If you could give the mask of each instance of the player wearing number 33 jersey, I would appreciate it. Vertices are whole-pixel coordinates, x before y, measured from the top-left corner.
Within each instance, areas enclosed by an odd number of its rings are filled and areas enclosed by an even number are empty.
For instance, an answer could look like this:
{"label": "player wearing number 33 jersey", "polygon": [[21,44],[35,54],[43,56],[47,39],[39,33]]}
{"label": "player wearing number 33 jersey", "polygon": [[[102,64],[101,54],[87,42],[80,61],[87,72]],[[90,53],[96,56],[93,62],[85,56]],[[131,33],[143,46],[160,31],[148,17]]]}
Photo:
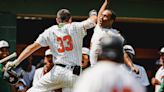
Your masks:
{"label": "player wearing number 33 jersey", "polygon": [[54,58],[55,56],[56,58],[57,59],[53,59],[54,64],[55,64],[51,70],[43,76],[41,77],[39,81],[34,84],[27,92],[47,92],[51,90],[62,88],[64,91],[62,92],[72,92],[71,90],[76,79],[80,73],[81,67],[80,67],[82,56],[82,44],[83,38],[86,33],[85,32],[86,30],[91,28],[94,27],[97,19],[97,16],[90,16],[88,19],[81,22],[72,22],[71,14],[70,14],[69,10],[65,9],[62,9],[58,11],[56,20],[57,20],[58,25],[55,25],[47,29],[41,34],[39,36],[35,42],[27,47],[25,49],[19,56],[17,59],[12,62],[8,63],[5,67],[7,69],[18,66],[24,59],[37,50],[42,47],[44,47],[49,46],[52,52]]}
{"label": "player wearing number 33 jersey", "polygon": [[[86,20],[81,22],[63,23],[63,22],[53,26],[47,29],[41,34],[39,36],[35,42],[41,45],[41,47],[44,47],[49,46],[52,52],[53,56],[55,56],[54,63],[55,64],[51,71],[49,72],[40,79],[29,91],[30,92],[36,91],[39,92],[46,92],[50,90],[55,89],[61,88],[65,91],[63,92],[72,92],[72,88],[75,81],[80,72],[80,67],[82,56],[82,48],[83,38],[86,34],[86,30],[91,28],[95,26],[96,19],[96,15],[94,18],[89,18]],[[63,9],[61,13],[64,12],[68,11],[69,10]],[[95,17],[95,21],[94,19]]]}
{"label": "player wearing number 33 jersey", "polygon": [[57,60],[53,62],[58,64],[73,65],[79,65],[80,67],[81,61],[80,63],[82,56],[82,45],[83,37],[84,37],[86,33],[86,29],[92,28],[94,25],[93,21],[92,21],[89,19],[80,23],[76,22],[69,24],[59,24],[62,26],[55,25],[49,28],[42,33],[36,41],[38,43],[44,47],[45,46],[50,46],[51,49],[54,55],[57,59]]}

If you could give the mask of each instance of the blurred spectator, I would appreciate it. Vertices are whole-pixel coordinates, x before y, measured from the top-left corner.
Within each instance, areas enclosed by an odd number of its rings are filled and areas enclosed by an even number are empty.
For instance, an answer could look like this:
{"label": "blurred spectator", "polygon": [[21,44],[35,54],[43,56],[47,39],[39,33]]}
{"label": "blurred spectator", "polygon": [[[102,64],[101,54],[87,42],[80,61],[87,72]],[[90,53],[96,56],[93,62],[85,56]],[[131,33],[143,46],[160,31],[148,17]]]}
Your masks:
{"label": "blurred spectator", "polygon": [[162,49],[161,47],[160,54],[160,61],[162,65],[158,70],[156,73],[155,77],[153,77],[151,81],[152,83],[153,86],[154,84],[155,88],[155,92],[159,92],[159,91],[161,84],[162,80],[163,82],[164,74],[164,46]]}
{"label": "blurred spectator", "polygon": [[20,78],[18,82],[15,86],[16,90],[18,92],[26,92],[28,88],[26,85],[27,85],[25,81],[21,78],[21,80]]}
{"label": "blurred spectator", "polygon": [[[3,77],[4,67],[7,62],[6,60],[5,63],[4,61],[1,65],[0,63],[0,92],[11,92],[11,85],[9,85],[5,80],[4,82]],[[9,54],[9,43],[7,41],[3,40],[1,40],[0,43],[0,60],[8,56]]]}
{"label": "blurred spectator", "polygon": [[53,61],[52,60],[52,53],[50,49],[48,49],[47,51],[46,49],[44,60],[44,66],[40,68],[37,69],[34,75],[33,81],[33,85],[35,85],[36,82],[37,84],[37,82],[42,76],[50,71],[54,65]]}
{"label": "blurred spectator", "polygon": [[156,63],[158,70],[159,68],[162,64],[163,61],[162,61],[164,57],[162,54],[163,51],[164,53],[164,47],[160,49],[162,50],[159,51],[159,55],[160,55],[159,59],[156,60],[155,65]]}
{"label": "blurred spectator", "polygon": [[[139,81],[142,85],[146,87],[150,85],[146,71],[143,66],[142,66],[135,64],[134,63],[134,67],[137,67],[139,69],[139,73],[137,74],[133,72],[130,68],[131,67],[129,67],[125,64],[123,64],[122,67],[123,69],[127,70],[130,74],[131,75]],[[124,48],[124,50],[127,54],[131,60],[132,61],[134,61],[135,53],[135,51],[131,45],[124,45],[123,50]]]}
{"label": "blurred spectator", "polygon": [[84,47],[82,49],[82,68],[83,70],[90,66],[89,56],[90,50],[88,48]]}
{"label": "blurred spectator", "polygon": [[[0,59],[2,59],[8,56],[9,54],[9,45],[7,41],[3,40],[1,40],[0,43]],[[8,61],[2,63],[4,66],[7,62]]]}
{"label": "blurred spectator", "polygon": [[[54,64],[52,59],[53,59],[52,53],[50,49],[49,49],[45,51],[44,64],[44,66],[37,69],[35,72],[33,80],[33,85],[35,85],[41,77],[42,77],[47,73],[53,68]],[[52,92],[62,92],[62,89],[56,89],[58,90],[49,91]]]}
{"label": "blurred spectator", "polygon": [[30,56],[22,62],[19,68],[17,68],[17,73],[20,73],[17,75],[20,75],[20,79],[17,85],[16,86],[17,90],[20,92],[26,92],[28,88],[30,88],[32,85],[32,83],[34,75],[36,68],[33,64],[32,66],[32,59],[33,61],[32,55]]}

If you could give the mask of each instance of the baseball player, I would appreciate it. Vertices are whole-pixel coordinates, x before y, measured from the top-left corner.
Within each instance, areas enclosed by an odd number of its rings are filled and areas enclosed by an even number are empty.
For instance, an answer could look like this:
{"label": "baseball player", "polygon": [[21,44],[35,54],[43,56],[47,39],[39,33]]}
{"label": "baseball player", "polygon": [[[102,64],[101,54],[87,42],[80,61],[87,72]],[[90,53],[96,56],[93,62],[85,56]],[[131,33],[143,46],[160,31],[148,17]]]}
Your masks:
{"label": "baseball player", "polygon": [[[45,75],[47,73],[53,68],[54,64],[52,59],[53,59],[51,50],[49,49],[45,51],[44,63],[44,67],[38,68],[35,72],[35,74],[33,80],[33,85],[34,85],[38,82],[36,81],[40,81],[38,80]],[[62,89],[57,89],[59,90],[54,90],[49,92],[55,92],[53,91],[58,92],[63,92],[61,91],[57,91]]]}
{"label": "baseball player", "polygon": [[46,92],[51,90],[65,87],[69,87],[72,88],[73,86],[73,84],[80,73],[81,67],[80,67],[82,55],[82,45],[83,37],[85,36],[86,32],[86,30],[91,28],[94,27],[97,19],[97,16],[90,16],[88,19],[81,22],[72,22],[72,20],[71,13],[66,9],[62,9],[58,11],[56,20],[58,24],[59,25],[55,25],[47,29],[41,34],[39,36],[35,42],[27,47],[19,56],[17,59],[12,62],[8,63],[7,62],[6,69],[12,68],[10,67],[15,67],[21,63],[24,59],[37,50],[42,47],[44,47],[49,46],[53,54],[53,58],[55,55],[56,59],[55,62],[53,59],[54,64],[55,64],[53,68],[38,81],[33,87],[28,90],[28,92],[35,92],[33,91],[40,92]]}
{"label": "baseball player", "polygon": [[89,67],[90,66],[89,55],[90,50],[88,48],[84,47],[82,49],[82,64],[81,65],[83,70]]}
{"label": "baseball player", "polygon": [[158,70],[156,73],[155,78],[153,77],[151,81],[153,83],[151,84],[155,86],[155,92],[159,92],[160,87],[164,77],[164,46],[162,49],[161,47],[160,54],[160,61],[162,64],[162,65]]}
{"label": "baseball player", "polygon": [[[143,66],[142,66],[135,64],[133,65],[139,69],[139,73],[137,74],[132,71],[126,64],[122,64],[121,67],[125,70],[129,72],[129,74],[130,74],[135,78],[144,86],[145,86],[145,87],[150,85],[147,74]],[[132,62],[134,60],[135,52],[132,46],[130,45],[124,45],[124,47],[123,48],[126,53],[127,53],[131,60]]]}
{"label": "baseball player", "polygon": [[[112,25],[116,18],[116,17],[115,13],[111,10],[106,9],[107,5],[108,5],[110,0],[105,0],[105,1],[102,6],[98,14],[98,17],[97,24],[94,30],[94,33],[91,39],[91,45],[90,54],[90,58],[91,66],[95,65],[97,62],[97,58],[98,54],[96,53],[98,49],[99,39],[101,39],[101,36],[102,38],[105,34],[116,35],[120,35],[119,31],[115,29],[112,28]],[[124,59],[125,59],[125,63],[130,67],[131,67],[131,69],[137,73],[138,71],[138,69],[134,67],[132,62],[129,59],[129,58],[125,52]],[[92,12],[94,13],[90,13],[90,15],[94,15],[95,13],[95,11]]]}
{"label": "baseball player", "polygon": [[119,65],[123,63],[123,42],[121,36],[111,35],[105,35],[107,36],[103,36],[100,40],[100,42],[99,46],[100,50],[98,53],[98,61],[96,65],[85,70],[81,75],[75,84],[73,92],[145,92],[145,89],[132,77],[126,72],[122,71],[122,70]]}

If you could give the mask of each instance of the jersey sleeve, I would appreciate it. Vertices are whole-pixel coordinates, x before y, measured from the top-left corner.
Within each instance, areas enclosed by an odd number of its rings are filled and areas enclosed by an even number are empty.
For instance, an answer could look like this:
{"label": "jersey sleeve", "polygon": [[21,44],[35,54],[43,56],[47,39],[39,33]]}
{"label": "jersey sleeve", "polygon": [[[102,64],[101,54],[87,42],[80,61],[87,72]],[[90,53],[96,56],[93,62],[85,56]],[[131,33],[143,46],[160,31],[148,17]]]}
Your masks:
{"label": "jersey sleeve", "polygon": [[48,30],[46,30],[42,33],[41,33],[35,42],[38,43],[43,47],[49,46],[48,45],[47,41],[48,37]]}
{"label": "jersey sleeve", "polygon": [[92,28],[97,24],[93,21],[94,20],[88,19],[86,20],[85,20],[79,23],[78,25],[79,27],[84,29],[85,30]]}
{"label": "jersey sleeve", "polygon": [[88,19],[86,20],[85,20],[81,22],[74,22],[75,26],[80,29],[85,30],[92,28],[97,24],[93,21],[94,20]]}

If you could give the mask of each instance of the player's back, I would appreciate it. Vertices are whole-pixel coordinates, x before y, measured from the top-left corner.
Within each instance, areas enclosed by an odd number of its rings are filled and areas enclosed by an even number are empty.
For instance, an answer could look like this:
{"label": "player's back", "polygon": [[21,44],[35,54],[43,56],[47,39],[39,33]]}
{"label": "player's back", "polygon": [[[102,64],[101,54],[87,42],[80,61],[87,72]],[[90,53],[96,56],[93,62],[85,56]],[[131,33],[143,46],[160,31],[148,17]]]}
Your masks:
{"label": "player's back", "polygon": [[100,61],[100,62],[96,64],[96,65],[85,71],[84,72],[81,76],[77,82],[75,86],[75,88],[73,92],[145,92],[144,88],[133,78],[126,72],[122,71],[122,69],[116,64],[109,62],[104,62]]}
{"label": "player's back", "polygon": [[56,55],[56,59],[54,63],[57,63],[71,65],[80,65],[81,58],[82,52],[81,47],[82,49],[82,44],[83,38],[85,35],[86,34],[84,29],[81,27],[79,27],[79,23],[73,23],[69,24],[64,24],[61,26],[55,25],[49,28],[42,34],[40,35],[46,34],[43,36],[46,40],[46,44],[48,44],[48,47],[49,45],[54,55],[55,57]]}
{"label": "player's back", "polygon": [[81,64],[82,52],[82,45],[83,37],[85,36],[86,32],[86,30],[91,28],[95,26],[95,21],[93,19],[89,18],[88,19],[81,22],[75,22],[63,24],[61,22],[59,25],[55,25],[51,27],[46,30],[40,35],[36,41],[38,43],[43,47],[48,46],[49,46],[52,51],[54,57],[55,56],[57,58],[55,62],[56,63],[68,65],[79,65]]}

